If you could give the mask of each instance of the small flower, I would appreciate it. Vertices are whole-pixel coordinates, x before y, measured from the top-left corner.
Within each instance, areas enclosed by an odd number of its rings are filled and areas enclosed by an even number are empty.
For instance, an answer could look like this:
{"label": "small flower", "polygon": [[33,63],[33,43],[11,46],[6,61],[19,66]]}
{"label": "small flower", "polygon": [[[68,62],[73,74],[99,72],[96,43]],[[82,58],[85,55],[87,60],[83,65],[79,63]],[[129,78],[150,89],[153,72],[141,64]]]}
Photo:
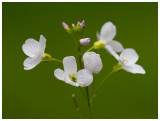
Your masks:
{"label": "small flower", "polygon": [[54,74],[56,78],[65,82],[72,85],[73,86],[78,86],[76,87],[80,86],[83,87],[88,86],[92,83],[93,79],[93,75],[87,70],[85,69],[79,70],[77,73],[77,64],[74,56],[68,56],[64,58],[63,61],[64,71],[60,69],[56,69],[54,72]]}
{"label": "small flower", "polygon": [[89,70],[91,73],[96,74],[100,72],[103,66],[101,59],[99,54],[97,54],[94,52],[86,52],[83,56],[83,58],[85,69]]}
{"label": "small flower", "polygon": [[128,48],[124,50],[123,50],[121,54],[120,55],[120,56],[112,50],[110,52],[119,62],[114,68],[114,70],[119,71],[117,70],[123,69],[127,71],[128,72],[136,74],[137,73],[141,74],[145,74],[146,73],[142,66],[141,66],[137,64],[134,64],[138,61],[139,57],[135,50],[133,49]]}
{"label": "small flower", "polygon": [[90,38],[85,38],[80,40],[80,44],[84,46],[89,44],[90,40]]}
{"label": "small flower", "polygon": [[115,38],[116,32],[116,27],[113,23],[109,22],[106,22],[102,27],[99,35],[98,31],[97,33],[97,37],[99,41],[97,41],[94,43],[94,47],[95,49],[106,48],[106,50],[110,49],[111,46],[115,52],[120,52],[124,50],[124,49],[120,42],[113,40],[114,36]]}
{"label": "small flower", "polygon": [[25,70],[29,70],[33,68],[38,65],[41,61],[45,61],[45,59],[46,57],[49,61],[49,57],[50,58],[52,57],[48,54],[43,53],[45,52],[46,44],[46,40],[44,36],[42,35],[40,35],[40,39],[39,42],[33,39],[27,39],[23,45],[22,48],[24,53],[28,56],[29,56],[26,60],[25,58],[24,64],[23,62],[24,68]]}

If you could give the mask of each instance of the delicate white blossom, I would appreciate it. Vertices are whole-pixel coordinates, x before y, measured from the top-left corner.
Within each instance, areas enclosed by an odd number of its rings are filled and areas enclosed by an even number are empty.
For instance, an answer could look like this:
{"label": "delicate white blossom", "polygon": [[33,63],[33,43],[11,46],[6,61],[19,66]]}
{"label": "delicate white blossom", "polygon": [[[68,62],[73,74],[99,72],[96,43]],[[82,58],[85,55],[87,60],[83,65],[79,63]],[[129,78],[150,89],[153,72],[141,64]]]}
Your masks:
{"label": "delicate white blossom", "polygon": [[77,64],[74,56],[68,56],[64,58],[63,61],[64,71],[60,69],[56,69],[54,72],[54,74],[56,78],[65,82],[72,85],[73,86],[78,86],[76,87],[80,86],[83,87],[88,86],[92,83],[93,79],[93,77],[92,73],[85,69],[79,70],[77,73]]}
{"label": "delicate white blossom", "polygon": [[110,49],[111,51],[110,52],[119,62],[119,66],[120,64],[119,68],[121,69],[121,68],[127,71],[127,72],[136,73],[144,74],[146,73],[142,66],[141,66],[135,63],[138,61],[139,57],[135,50],[130,48],[126,48],[128,49],[123,50],[121,54],[120,55],[120,56],[111,49]]}
{"label": "delicate white blossom", "polygon": [[102,61],[99,54],[97,54],[94,52],[86,52],[83,56],[83,58],[85,69],[89,70],[91,73],[96,74],[100,72],[103,66]]}
{"label": "delicate white blossom", "polygon": [[120,52],[124,50],[124,49],[120,42],[113,40],[114,36],[115,38],[116,32],[116,26],[111,22],[106,22],[102,27],[99,35],[98,31],[97,34],[97,39],[100,41],[96,41],[94,44],[94,48],[97,49],[102,48],[106,48],[107,52],[108,50],[108,49],[112,48],[115,52]]}
{"label": "delicate white blossom", "polygon": [[24,68],[25,70],[29,70],[33,68],[39,64],[42,60],[42,59],[45,55],[44,51],[45,53],[46,44],[46,40],[44,36],[42,35],[40,35],[40,38],[39,42],[34,39],[27,39],[23,45],[22,48],[24,53],[28,56],[29,56],[26,60],[25,58],[24,64],[23,62]]}

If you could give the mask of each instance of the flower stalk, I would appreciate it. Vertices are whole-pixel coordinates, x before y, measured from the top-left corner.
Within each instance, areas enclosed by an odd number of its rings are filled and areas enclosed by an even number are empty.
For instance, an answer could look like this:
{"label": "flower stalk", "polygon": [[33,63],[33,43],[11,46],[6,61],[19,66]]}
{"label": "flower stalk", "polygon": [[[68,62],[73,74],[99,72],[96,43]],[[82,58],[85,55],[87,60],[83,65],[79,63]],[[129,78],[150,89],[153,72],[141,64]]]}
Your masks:
{"label": "flower stalk", "polygon": [[78,105],[74,92],[72,95],[73,102],[75,106],[75,108],[81,119],[83,118],[83,116]]}

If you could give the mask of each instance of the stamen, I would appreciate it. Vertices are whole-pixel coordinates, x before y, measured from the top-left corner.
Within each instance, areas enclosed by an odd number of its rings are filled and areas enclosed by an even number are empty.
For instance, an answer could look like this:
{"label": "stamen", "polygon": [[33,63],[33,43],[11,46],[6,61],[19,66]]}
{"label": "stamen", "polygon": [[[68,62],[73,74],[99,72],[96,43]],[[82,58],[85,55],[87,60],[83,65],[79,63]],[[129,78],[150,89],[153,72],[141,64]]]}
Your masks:
{"label": "stamen", "polygon": [[76,74],[70,74],[69,77],[73,82],[77,82]]}

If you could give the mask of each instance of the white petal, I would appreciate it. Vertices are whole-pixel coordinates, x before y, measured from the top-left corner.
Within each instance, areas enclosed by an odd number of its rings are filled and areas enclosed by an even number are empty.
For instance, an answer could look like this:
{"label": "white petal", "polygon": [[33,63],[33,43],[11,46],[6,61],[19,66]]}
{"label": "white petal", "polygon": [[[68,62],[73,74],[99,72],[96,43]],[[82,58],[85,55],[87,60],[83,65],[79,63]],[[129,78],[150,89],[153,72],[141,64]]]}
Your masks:
{"label": "white petal", "polygon": [[116,53],[110,45],[106,45],[105,48],[108,52],[118,60],[120,59],[119,55]]}
{"label": "white petal", "polygon": [[24,69],[27,70],[33,69],[34,67],[38,65],[41,61],[41,56],[42,55],[38,54],[33,58],[29,57],[26,59],[25,60],[23,64],[24,65]]}
{"label": "white petal", "polygon": [[112,47],[115,52],[120,52],[124,50],[124,49],[120,42],[112,40],[112,42],[111,40],[108,44]]}
{"label": "white petal", "polygon": [[88,86],[92,83],[93,79],[93,74],[92,76],[91,72],[87,71],[89,70],[83,69],[77,72],[77,81],[79,85],[79,86],[83,87]]}
{"label": "white petal", "polygon": [[100,34],[100,38],[101,40],[105,40],[106,42],[106,43],[112,40],[113,40],[114,36],[115,38],[116,32],[116,26],[111,22],[107,22],[102,26]]}
{"label": "white petal", "polygon": [[22,48],[25,54],[29,56],[29,57],[33,57],[32,58],[36,56],[37,53],[39,53],[39,44],[36,40],[32,39],[27,39],[23,45]]}
{"label": "white petal", "polygon": [[136,63],[139,57],[135,50],[133,49],[127,48],[129,49],[122,50],[124,51],[120,54],[120,58],[127,61],[128,64],[132,64]]}
{"label": "white petal", "polygon": [[100,40],[100,36],[99,32],[96,32],[97,40]]}
{"label": "white petal", "polygon": [[100,72],[103,66],[101,59],[99,54],[97,54],[94,52],[86,52],[83,56],[83,58],[85,69],[89,70],[90,72],[96,74]]}
{"label": "white petal", "polygon": [[64,71],[69,74],[76,74],[77,70],[77,64],[74,56],[68,56],[64,58],[63,61]]}
{"label": "white petal", "polygon": [[40,35],[39,46],[40,44],[40,49],[43,53],[45,51],[46,45],[46,38],[42,35]]}
{"label": "white petal", "polygon": [[55,77],[60,80],[64,81],[66,75],[64,71],[60,69],[56,69],[54,72]]}
{"label": "white petal", "polygon": [[137,74],[135,73],[144,74],[146,73],[142,66],[141,66],[137,64],[132,64],[134,65],[126,65],[122,67],[124,67],[124,71],[125,70],[132,73]]}
{"label": "white petal", "polygon": [[79,85],[79,83],[75,82],[74,82],[70,79],[68,74],[66,74],[65,79],[64,81],[68,84],[70,84],[70,85],[78,87]]}

